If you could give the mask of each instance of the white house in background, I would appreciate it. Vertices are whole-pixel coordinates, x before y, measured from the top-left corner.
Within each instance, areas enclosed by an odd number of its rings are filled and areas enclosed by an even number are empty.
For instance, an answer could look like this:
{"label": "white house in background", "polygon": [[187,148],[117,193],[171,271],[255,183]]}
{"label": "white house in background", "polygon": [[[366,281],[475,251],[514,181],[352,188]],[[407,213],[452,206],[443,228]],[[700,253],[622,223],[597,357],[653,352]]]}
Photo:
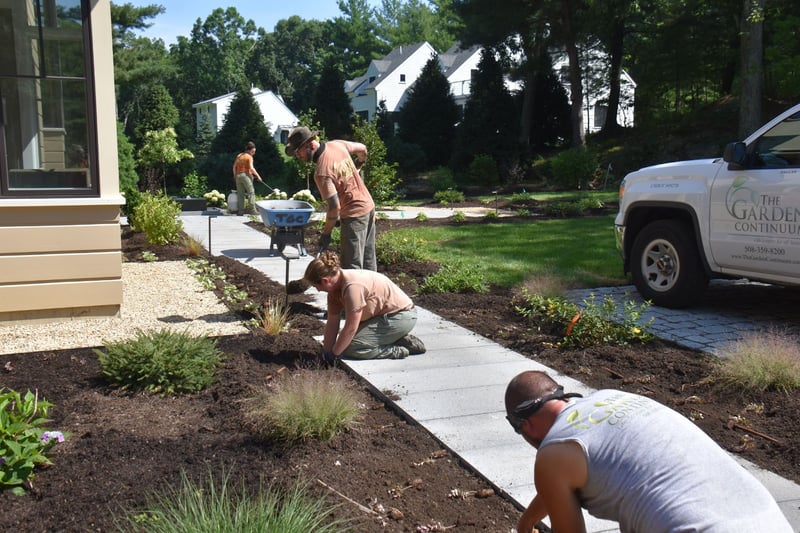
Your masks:
{"label": "white house in background", "polygon": [[[281,97],[270,91],[263,91],[252,87],[251,92],[263,115],[267,126],[276,143],[286,143],[290,130],[299,123],[298,117],[286,106]],[[214,132],[219,131],[225,123],[225,119],[236,93],[232,92],[227,94],[200,102],[192,105],[196,112],[196,121],[199,134],[204,123],[209,124]]]}
{"label": "white house in background", "polygon": [[[427,41],[413,45],[397,47],[385,57],[371,62],[364,75],[345,82],[345,91],[349,96],[353,111],[363,119],[372,121],[379,105],[383,101],[388,112],[395,113],[401,109],[407,98],[407,92],[419,76],[424,66],[430,58],[436,54],[435,50]],[[480,62],[482,47],[476,45],[462,50],[457,44],[438,56],[440,68],[450,84],[450,91],[456,103],[462,110],[470,96],[472,78]],[[518,89],[516,85],[508,83],[509,90]]]}
{"label": "white house in background", "polygon": [[397,47],[383,58],[371,61],[364,75],[354,79],[345,81],[344,90],[349,97],[353,111],[364,120],[373,121],[380,101],[384,101],[388,112],[395,112],[403,106],[407,97],[407,90],[417,79],[421,73],[424,66],[437,51],[426,41],[418,44]]}
{"label": "white house in background", "polygon": [[[603,126],[607,117],[609,92],[608,79],[608,61],[607,54],[601,50],[599,46],[587,46],[581,50],[580,55],[584,104],[583,107],[585,130],[588,134],[599,131]],[[634,106],[636,83],[626,70],[622,69],[620,76],[620,100],[617,115],[617,123],[624,127],[632,127],[634,123]],[[553,67],[569,98],[571,92],[569,77],[569,62],[566,54],[558,52],[553,55]]]}

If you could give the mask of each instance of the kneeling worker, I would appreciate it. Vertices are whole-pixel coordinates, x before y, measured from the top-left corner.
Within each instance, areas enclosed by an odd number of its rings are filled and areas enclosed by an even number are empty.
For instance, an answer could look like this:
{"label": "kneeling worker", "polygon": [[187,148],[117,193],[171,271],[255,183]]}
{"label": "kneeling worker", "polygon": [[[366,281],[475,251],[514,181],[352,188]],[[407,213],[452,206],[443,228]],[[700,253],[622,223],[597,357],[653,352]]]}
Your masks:
{"label": "kneeling worker", "polygon": [[[341,269],[339,257],[335,252],[328,250],[310,262],[304,274],[304,280],[319,290],[327,293],[327,319],[323,342],[323,361],[330,363],[343,356],[355,359],[399,359],[426,352],[425,347],[421,340],[409,333],[417,322],[417,312],[412,301],[397,285],[384,275],[370,270],[350,269]],[[345,322],[340,332],[340,315],[344,312]]]}
{"label": "kneeling worker", "polygon": [[582,507],[595,517],[617,521],[622,532],[656,533],[681,532],[729,533],[753,531],[776,533],[794,533],[772,496],[763,485],[691,421],[679,413],[649,398],[617,390],[598,390],[584,398],[574,393],[567,394],[549,375],[539,371],[526,371],[514,377],[506,389],[505,404],[508,419],[515,431],[538,450],[535,458],[534,477],[537,494],[521,517],[517,529],[518,533],[530,533],[538,522],[548,514],[554,532],[585,532]]}

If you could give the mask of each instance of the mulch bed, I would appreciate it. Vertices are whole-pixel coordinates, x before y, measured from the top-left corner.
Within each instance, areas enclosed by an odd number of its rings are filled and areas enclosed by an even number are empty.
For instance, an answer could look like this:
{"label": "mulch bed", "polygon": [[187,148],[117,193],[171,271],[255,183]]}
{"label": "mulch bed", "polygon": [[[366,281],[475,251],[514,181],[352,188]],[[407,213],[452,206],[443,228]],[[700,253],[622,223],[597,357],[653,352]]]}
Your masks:
{"label": "mulch bed", "polygon": [[[199,484],[226,471],[253,488],[259,481],[287,486],[297,481],[309,481],[311,490],[343,505],[336,513],[357,520],[356,531],[512,531],[520,511],[502,497],[485,493],[491,486],[452,456],[425,430],[398,415],[353,376],[349,377],[364,406],[359,425],[327,442],[308,441],[289,448],[261,440],[246,429],[240,403],[254,387],[270,386],[294,372],[315,369],[320,345],[311,337],[321,334],[322,326],[305,293],[289,294],[292,329],[274,338],[260,331],[218,339],[219,347],[228,355],[216,384],[197,394],[167,398],[142,394],[123,394],[101,380],[96,355],[91,348],[3,356],[0,385],[18,390],[38,390],[40,396],[54,403],[51,428],[69,432],[72,438],[53,450],[54,466],[40,470],[28,497],[0,494],[0,531],[113,531],[115,514],[124,509],[141,511],[149,494],[177,485],[182,473]],[[514,290],[495,288],[487,295],[462,294],[416,295],[416,285],[439,267],[431,263],[395,264],[384,272],[400,282],[420,306],[596,388],[612,387],[649,395],[691,417],[724,448],[782,476],[800,483],[800,453],[794,443],[800,422],[800,397],[768,391],[753,398],[719,390],[712,382],[714,358],[661,340],[647,345],[566,350],[554,347],[560,335],[518,316],[513,310]],[[227,281],[247,291],[257,303],[285,295],[285,288],[235,259],[205,256],[227,272]],[[141,251],[152,250],[162,261],[186,257],[180,246],[152,247],[143,242],[141,234],[124,233],[123,246],[126,260],[141,260]],[[416,221],[379,221],[380,232]],[[317,238],[311,230],[307,236],[311,254]],[[450,223],[431,219],[424,224]]]}

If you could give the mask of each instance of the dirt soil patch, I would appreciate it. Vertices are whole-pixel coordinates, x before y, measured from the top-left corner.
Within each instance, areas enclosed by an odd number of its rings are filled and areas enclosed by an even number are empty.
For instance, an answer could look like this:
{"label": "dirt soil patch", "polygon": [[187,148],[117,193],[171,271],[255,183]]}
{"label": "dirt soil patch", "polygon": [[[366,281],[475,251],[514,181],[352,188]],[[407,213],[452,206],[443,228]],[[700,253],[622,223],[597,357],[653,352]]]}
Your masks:
{"label": "dirt soil patch", "polygon": [[[323,330],[305,293],[290,295],[292,330],[275,337],[258,332],[219,338],[218,346],[228,355],[215,384],[198,394],[167,398],[142,394],[124,394],[108,386],[101,378],[95,352],[90,348],[2,356],[0,386],[22,391],[30,389],[54,404],[51,428],[71,433],[70,439],[53,450],[54,466],[40,470],[27,497],[16,497],[7,492],[0,494],[0,531],[114,531],[114,513],[143,508],[147,495],[176,485],[182,473],[199,483],[226,470],[253,486],[261,480],[287,486],[296,481],[310,482],[313,490],[343,505],[338,512],[359,521],[353,530],[367,532],[470,531],[509,532],[515,527],[520,511],[500,495],[485,492],[492,486],[465,467],[425,430],[401,417],[353,376],[349,376],[365,407],[358,426],[328,442],[311,441],[286,448],[254,437],[243,422],[239,400],[246,398],[252,387],[268,386],[301,369],[315,368],[320,345],[311,338]],[[403,284],[418,305],[596,388],[611,387],[649,395],[691,417],[722,447],[784,477],[800,482],[800,453],[794,443],[800,422],[800,397],[767,391],[753,398],[718,390],[707,378],[713,374],[714,358],[661,340],[645,346],[599,347],[582,350],[563,350],[555,347],[560,335],[514,313],[515,291],[495,288],[487,295],[463,294],[416,295],[416,286],[438,266],[428,263],[394,265],[384,272]],[[284,287],[235,259],[205,256],[227,272],[227,281],[247,291],[255,302],[286,295]],[[141,251],[152,250],[162,261],[186,257],[180,246],[148,247],[140,234],[123,234],[124,254],[129,261],[141,260]],[[379,221],[380,232],[416,221]],[[306,235],[311,254],[318,236]],[[430,218],[425,224],[448,224]]]}

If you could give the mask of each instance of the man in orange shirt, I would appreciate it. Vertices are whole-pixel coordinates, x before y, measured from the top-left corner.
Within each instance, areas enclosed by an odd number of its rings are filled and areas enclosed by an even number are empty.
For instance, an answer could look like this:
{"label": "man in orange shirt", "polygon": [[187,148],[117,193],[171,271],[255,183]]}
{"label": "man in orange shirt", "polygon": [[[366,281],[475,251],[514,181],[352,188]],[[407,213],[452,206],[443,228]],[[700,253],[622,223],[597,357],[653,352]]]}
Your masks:
{"label": "man in orange shirt", "polygon": [[317,132],[311,132],[308,127],[301,126],[293,129],[290,133],[285,151],[287,155],[296,157],[305,162],[312,162],[316,163],[314,180],[323,200],[327,201],[326,219],[320,240],[320,250],[330,245],[331,233],[337,221],[341,224],[341,267],[348,269],[364,269],[377,271],[375,248],[375,204],[359,172],[367,157],[367,147],[361,143],[342,140],[332,140],[321,144],[317,139]]}
{"label": "man in orange shirt", "polygon": [[255,196],[253,182],[253,178],[263,183],[262,179],[254,167],[253,162],[253,156],[256,150],[255,144],[250,140],[243,151],[236,156],[233,166],[233,174],[237,191],[237,206],[239,215],[245,215],[245,199],[247,200],[249,207],[247,214],[258,214],[255,205]]}

